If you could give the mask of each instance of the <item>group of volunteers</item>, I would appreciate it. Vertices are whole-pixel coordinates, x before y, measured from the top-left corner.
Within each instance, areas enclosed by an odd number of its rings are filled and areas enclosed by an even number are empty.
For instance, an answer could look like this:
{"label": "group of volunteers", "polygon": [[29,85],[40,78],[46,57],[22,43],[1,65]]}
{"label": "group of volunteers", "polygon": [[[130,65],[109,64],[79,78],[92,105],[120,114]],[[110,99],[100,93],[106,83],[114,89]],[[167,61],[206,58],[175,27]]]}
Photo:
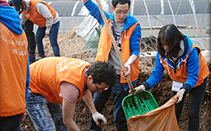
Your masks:
{"label": "group of volunteers", "polygon": [[[93,16],[99,23],[102,27],[95,62],[91,64],[83,60],[67,57],[46,57],[45,54],[42,41],[45,35],[49,35],[52,48],[55,56],[60,56],[59,45],[58,47],[57,38],[59,27],[59,15],[50,5],[43,1],[37,0],[13,0],[9,3],[4,0],[0,0],[0,131],[21,131],[20,125],[25,116],[25,112],[27,112],[37,131],[79,131],[80,129],[74,121],[74,115],[76,103],[82,98],[90,110],[90,125],[88,130],[93,131],[101,131],[106,124],[107,120],[102,113],[104,106],[112,93],[114,101],[113,106],[114,120],[117,131],[128,131],[127,122],[121,105],[123,98],[132,93],[135,95],[142,90],[148,90],[161,81],[165,69],[172,81],[171,97],[175,96],[179,99],[175,105],[175,111],[178,123],[181,115],[185,96],[189,93],[188,117],[189,119],[188,125],[189,131],[199,131],[199,114],[200,108],[207,84],[207,78],[209,74],[209,69],[199,47],[191,41],[189,37],[179,31],[177,27],[172,24],[164,25],[160,30],[157,37],[157,53],[154,68],[151,75],[147,80],[137,87],[135,87],[135,93],[131,91],[125,77],[129,76],[133,85],[137,82],[139,74],[139,63],[142,37],[140,24],[137,19],[129,14],[131,1],[129,0],[112,0],[111,8],[113,13],[110,14],[104,11],[106,18],[114,37],[127,71],[123,73],[120,62],[98,7],[92,0],[82,0],[85,7],[89,10],[89,14]],[[43,58],[35,62],[35,50],[37,44],[39,56]],[[39,25],[35,37],[33,33],[33,24]]]}

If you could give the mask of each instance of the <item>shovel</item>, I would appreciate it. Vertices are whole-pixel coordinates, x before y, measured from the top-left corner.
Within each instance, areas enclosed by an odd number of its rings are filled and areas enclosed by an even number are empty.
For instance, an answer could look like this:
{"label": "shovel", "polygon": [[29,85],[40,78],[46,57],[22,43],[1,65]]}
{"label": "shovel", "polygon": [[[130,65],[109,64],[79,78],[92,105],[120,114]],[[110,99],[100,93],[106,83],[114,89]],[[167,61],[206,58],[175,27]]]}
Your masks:
{"label": "shovel", "polygon": [[[133,95],[133,93],[125,97],[122,102],[122,106],[127,120],[131,117],[135,115],[138,115],[143,114],[158,107],[159,107],[157,103],[151,93],[147,91],[141,91],[143,92],[138,92],[138,94],[137,95]],[[121,65],[124,73],[126,73],[126,70],[124,62],[121,56],[120,51],[119,51],[115,40],[113,35],[111,31],[107,20],[102,8],[101,4],[99,0],[96,0],[96,2],[98,6],[102,17],[108,32],[110,37],[112,41],[113,46],[116,52]],[[134,88],[131,81],[129,76],[127,76],[126,79],[128,83],[129,87],[132,93],[133,91],[134,93]]]}
{"label": "shovel", "polygon": [[141,90],[143,91],[139,91],[136,95],[131,94],[125,97],[122,102],[122,108],[123,108],[127,121],[130,117],[138,115],[142,115],[146,113],[159,107],[156,101],[153,96],[150,92],[146,90]]}

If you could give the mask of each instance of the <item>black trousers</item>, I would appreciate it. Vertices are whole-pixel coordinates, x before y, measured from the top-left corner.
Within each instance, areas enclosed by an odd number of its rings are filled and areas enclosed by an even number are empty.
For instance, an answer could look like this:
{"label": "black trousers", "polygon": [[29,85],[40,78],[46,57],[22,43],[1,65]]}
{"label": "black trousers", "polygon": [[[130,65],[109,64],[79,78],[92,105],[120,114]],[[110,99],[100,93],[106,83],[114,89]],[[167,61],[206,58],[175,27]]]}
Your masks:
{"label": "black trousers", "polygon": [[24,25],[22,26],[26,34],[28,42],[28,50],[29,54],[34,55],[35,53],[36,46],[35,37],[33,30],[34,23],[32,22],[28,19]]}
{"label": "black trousers", "polygon": [[[197,131],[199,130],[199,126],[200,122],[199,123],[200,108],[205,92],[207,84],[207,78],[205,78],[203,83],[197,87],[194,88],[190,90],[189,95],[189,99],[188,112],[188,116],[189,120],[188,125],[189,131]],[[178,123],[179,123],[179,119],[182,113],[182,110],[184,101],[186,94],[187,93],[185,93],[181,102],[175,104],[175,111]],[[172,98],[176,93],[177,92],[172,92],[171,94]]]}

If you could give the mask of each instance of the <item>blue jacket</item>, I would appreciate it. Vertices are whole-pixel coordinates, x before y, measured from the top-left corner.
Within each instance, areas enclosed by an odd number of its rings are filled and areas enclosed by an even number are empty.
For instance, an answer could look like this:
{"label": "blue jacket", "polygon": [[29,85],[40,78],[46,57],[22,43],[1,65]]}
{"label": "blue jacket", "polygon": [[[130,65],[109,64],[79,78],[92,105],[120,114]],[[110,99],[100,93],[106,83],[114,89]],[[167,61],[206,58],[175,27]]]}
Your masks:
{"label": "blue jacket", "polygon": [[[22,34],[23,32],[21,24],[20,26],[21,19],[20,21],[19,15],[15,9],[13,7],[0,5],[0,21],[8,28],[12,31],[13,31],[18,34]],[[30,82],[30,77],[29,62],[29,58],[27,61],[27,72],[26,83],[26,87],[25,100],[27,100],[27,94]]]}
{"label": "blue jacket", "polygon": [[[131,55],[135,54],[138,58],[139,54],[140,44],[141,31],[141,28],[139,24],[138,24],[135,29],[132,36],[131,37],[130,47],[131,51]],[[91,15],[98,21],[101,26],[102,28],[104,24],[104,23],[103,19],[100,13],[100,11],[98,7],[95,3],[90,0],[85,3],[84,4],[89,11],[90,15]],[[128,14],[125,20],[125,23],[123,29],[121,33],[125,31],[127,29],[133,25],[137,22],[138,22],[136,18]],[[110,17],[111,21],[114,21],[114,13],[110,14],[104,11],[105,15],[107,19]]]}
{"label": "blue jacket", "polygon": [[[188,53],[189,53],[189,55],[187,59],[187,73],[188,77],[182,88],[186,89],[186,92],[188,92],[194,87],[197,82],[199,75],[199,53],[197,48],[190,49],[192,48],[193,42],[187,37],[189,36],[184,35],[185,37],[184,41],[186,50],[181,58],[178,59],[176,66],[169,60],[165,57],[163,57],[159,58],[159,54],[160,55],[158,51],[157,52],[155,63],[155,67],[152,72],[152,75],[148,78],[146,82],[142,83],[145,85],[146,89],[150,89],[151,88],[156,84],[161,81],[163,75],[164,67],[161,63],[161,59],[166,63],[168,64],[168,66],[176,72],[177,69],[180,68],[181,64],[185,62],[185,59]],[[166,71],[170,74],[172,72]]]}
{"label": "blue jacket", "polygon": [[[140,42],[141,32],[141,28],[139,24],[137,24],[136,28],[135,28],[133,33],[130,39],[130,45],[131,55],[135,54],[138,58],[139,56],[139,52],[140,46],[141,40]],[[89,10],[89,14],[93,16],[98,22],[101,26],[102,27],[104,26],[104,22],[99,9],[97,5],[93,2],[91,1],[93,0],[90,0],[85,3],[84,4],[85,7]],[[125,23],[123,29],[121,33],[122,33],[127,29],[129,28],[137,22],[138,22],[136,18],[128,14],[125,20]],[[105,15],[108,20],[109,17],[111,21],[114,21],[114,13],[110,14],[104,11]],[[124,83],[124,86],[126,90],[129,89],[129,85],[126,83]],[[137,80],[133,82],[131,83],[134,84],[138,81]]]}

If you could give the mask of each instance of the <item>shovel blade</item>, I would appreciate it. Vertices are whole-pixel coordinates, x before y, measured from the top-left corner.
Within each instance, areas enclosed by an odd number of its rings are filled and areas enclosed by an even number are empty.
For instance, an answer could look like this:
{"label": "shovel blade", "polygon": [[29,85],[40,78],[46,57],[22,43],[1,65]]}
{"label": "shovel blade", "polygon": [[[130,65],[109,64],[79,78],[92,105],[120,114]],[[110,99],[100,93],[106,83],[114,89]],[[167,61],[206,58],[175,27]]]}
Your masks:
{"label": "shovel blade", "polygon": [[145,90],[138,92],[138,94],[134,95],[135,94],[131,94],[125,97],[122,102],[122,105],[127,121],[130,117],[138,115],[142,115],[146,113],[159,107],[156,101],[153,96],[149,91]]}

